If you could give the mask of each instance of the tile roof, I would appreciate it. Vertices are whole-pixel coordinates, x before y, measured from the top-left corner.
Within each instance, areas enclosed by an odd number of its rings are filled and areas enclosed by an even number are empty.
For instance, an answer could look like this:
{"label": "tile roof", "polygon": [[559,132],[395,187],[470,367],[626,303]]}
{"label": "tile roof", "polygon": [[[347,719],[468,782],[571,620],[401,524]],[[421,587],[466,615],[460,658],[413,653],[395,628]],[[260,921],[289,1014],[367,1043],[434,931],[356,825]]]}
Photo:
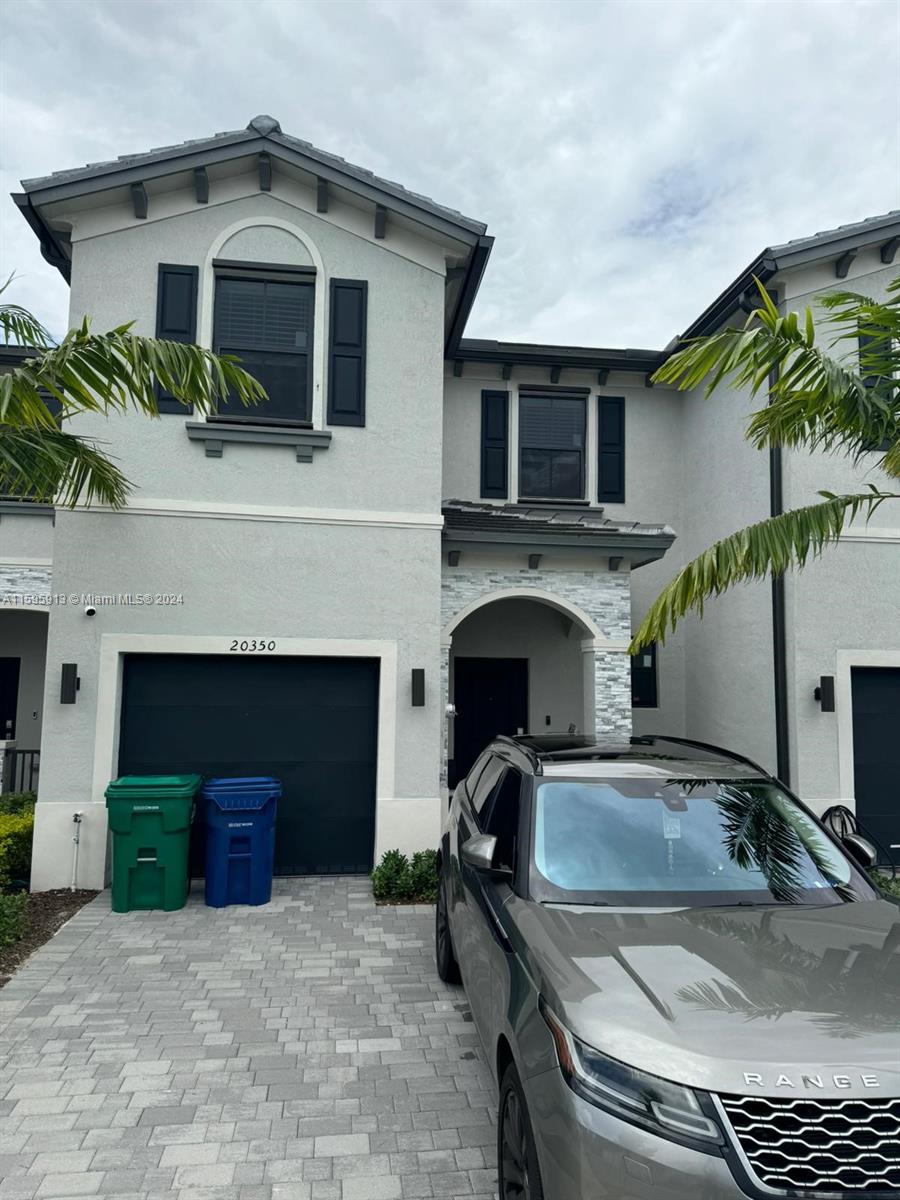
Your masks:
{"label": "tile roof", "polygon": [[20,180],[27,193],[76,182],[97,180],[116,171],[165,161],[196,153],[264,138],[341,172],[350,178],[372,185],[399,199],[403,199],[479,234],[485,233],[486,225],[462,214],[398,183],[376,175],[371,171],[314,146],[310,142],[283,133],[279,122],[270,116],[259,116],[252,119],[246,129],[216,133],[211,137],[190,140],[151,149],[145,152],[128,154],[74,168],[53,172],[49,175]]}
{"label": "tile roof", "polygon": [[674,531],[665,524],[646,524],[629,521],[616,521],[605,517],[603,508],[554,507],[547,505],[534,505],[510,503],[499,505],[453,499],[445,501],[442,509],[446,531],[451,532],[482,532],[502,534],[560,534],[591,537],[599,535],[620,534],[639,537],[674,538]]}
{"label": "tile roof", "polygon": [[863,232],[900,220],[900,208],[886,213],[866,218],[857,222],[840,225],[832,229],[818,232],[807,237],[792,239],[784,243],[771,246],[768,250],[775,255],[785,252],[828,243],[841,237]]}

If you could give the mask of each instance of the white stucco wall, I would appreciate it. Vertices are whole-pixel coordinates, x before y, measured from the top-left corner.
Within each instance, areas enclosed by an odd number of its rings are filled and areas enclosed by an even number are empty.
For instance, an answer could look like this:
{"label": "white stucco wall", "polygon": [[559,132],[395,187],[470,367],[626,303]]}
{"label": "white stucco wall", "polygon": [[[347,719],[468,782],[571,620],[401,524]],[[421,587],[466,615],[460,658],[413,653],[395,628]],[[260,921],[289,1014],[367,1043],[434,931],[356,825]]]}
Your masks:
{"label": "white stucco wall", "polygon": [[[195,206],[179,216],[133,224],[109,233],[74,240],[70,318],[73,323],[89,313],[97,330],[132,319],[137,333],[155,334],[158,263],[197,265],[201,271],[198,341],[210,345],[213,289],[212,258],[259,254],[257,261],[308,263],[312,246],[321,265],[316,278],[315,412],[324,413],[328,280],[332,277],[369,280],[365,429],[337,427],[329,450],[316,452],[313,464],[298,464],[290,447],[227,445],[224,459],[206,458],[203,445],[187,439],[181,414],[168,414],[153,422],[134,414],[107,420],[85,416],[70,424],[73,431],[103,438],[112,447],[135,490],[134,500],[160,497],[215,502],[437,512],[440,500],[443,273],[392,251],[390,238],[376,244],[272,195],[258,193],[223,204]],[[218,246],[225,231],[254,220],[262,228],[238,230]]]}
{"label": "white stucco wall", "polygon": [[[670,525],[680,537],[662,560],[644,565],[631,573],[632,623],[636,627],[663,586],[673,577],[679,560],[685,498],[682,473],[682,435],[684,398],[670,388],[646,388],[640,375],[612,372],[606,385],[599,389],[595,372],[566,370],[559,383],[589,388],[587,465],[589,497],[596,508],[597,400],[599,395],[625,396],[626,458],[626,503],[602,505],[610,519]],[[547,370],[515,367],[511,381],[502,381],[499,367],[465,364],[463,377],[455,378],[448,364],[444,381],[443,497],[480,501],[480,458],[481,390],[509,390],[511,411],[517,403],[519,383],[547,383]],[[682,631],[678,630],[658,649],[658,708],[633,710],[634,732],[665,732],[680,736],[685,733],[684,646]],[[510,447],[510,478],[512,483],[517,448],[512,437]]]}
{"label": "white stucco wall", "polygon": [[[790,642],[789,677],[792,750],[800,793],[822,808],[838,800],[853,804],[852,777],[841,779],[841,759],[852,762],[852,726],[847,658],[862,655],[870,665],[900,666],[900,501],[887,501],[876,511],[868,525],[859,517],[849,537],[823,551],[819,559],[788,578],[786,587]],[[878,454],[867,455],[857,464],[844,455],[790,452],[785,455],[785,504],[794,507],[818,502],[821,489],[839,493],[864,492],[870,483],[885,491],[899,491],[898,483],[877,469]],[[821,294],[845,288],[884,300],[888,284],[900,274],[900,263],[885,267],[874,249],[859,254],[846,281],[835,280],[832,264],[807,269],[786,280],[792,307],[800,309],[809,303],[824,317],[816,303]],[[835,675],[837,684],[836,713],[823,713],[812,695],[821,675]],[[848,340],[834,349],[856,359],[856,344]],[[820,318],[823,341],[831,338]]]}
{"label": "white stucco wall", "polygon": [[[104,787],[116,763],[94,753],[117,735],[120,714],[114,696],[99,704],[104,636],[145,635],[142,651],[168,653],[170,638],[221,639],[218,650],[198,641],[198,652],[225,653],[230,638],[301,639],[317,642],[314,653],[327,656],[329,641],[362,643],[361,656],[369,655],[364,643],[390,642],[396,659],[396,693],[383,746],[392,764],[378,799],[378,847],[434,844],[439,828],[438,776],[441,709],[439,675],[440,534],[437,526],[421,529],[93,513],[62,513],[54,585],[65,591],[183,593],[185,603],[174,606],[101,605],[93,618],[77,607],[54,608],[50,619],[44,748],[33,882],[37,890],[57,885],[74,807],[87,811],[82,849],[82,883],[102,883],[105,854]],[[78,662],[81,685],[76,705],[59,705],[59,662]],[[413,709],[408,701],[411,667],[426,669],[426,707]]]}
{"label": "white stucco wall", "polygon": [[[374,241],[370,214],[335,203],[326,219],[308,210],[314,200],[276,174],[273,195],[259,194],[254,180],[218,182],[207,207],[175,194],[152,200],[151,220],[136,222],[126,210],[73,213],[72,321],[88,312],[98,330],[133,319],[138,333],[154,334],[158,263],[196,264],[201,270],[198,341],[210,344],[213,258],[316,265],[315,420],[323,425],[328,282],[333,277],[368,280],[366,427],[334,429],[331,446],[299,464],[291,447],[226,443],[223,458],[206,457],[203,445],[188,440],[180,413],[153,422],[133,414],[107,420],[78,417],[72,431],[102,438],[134,486],[130,513],[64,512],[57,515],[54,590],[79,593],[183,593],[184,604],[173,607],[103,606],[89,619],[80,606],[50,613],[41,798],[37,813],[33,884],[38,890],[68,883],[72,811],[85,811],[79,882],[98,886],[103,882],[106,847],[103,787],[116,768],[114,745],[119,719],[115,687],[110,688],[109,638],[142,637],[142,650],[164,652],[192,637],[209,651],[233,638],[274,638],[292,653],[379,653],[391,660],[392,687],[381,695],[376,856],[390,845],[412,850],[436,843],[439,832],[440,690],[440,526],[444,251],[407,229],[390,228],[386,240]],[[82,685],[76,705],[59,705],[59,664],[77,661]],[[426,669],[426,707],[410,707],[410,668]]]}

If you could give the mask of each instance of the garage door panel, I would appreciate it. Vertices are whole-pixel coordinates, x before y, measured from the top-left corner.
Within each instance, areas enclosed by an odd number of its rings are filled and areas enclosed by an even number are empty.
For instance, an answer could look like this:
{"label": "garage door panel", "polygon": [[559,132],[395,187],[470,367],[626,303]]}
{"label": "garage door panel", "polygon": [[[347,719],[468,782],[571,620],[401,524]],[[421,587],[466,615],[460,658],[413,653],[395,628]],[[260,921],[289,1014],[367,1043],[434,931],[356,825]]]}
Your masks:
{"label": "garage door panel", "polygon": [[[854,763],[854,784],[857,815],[865,828],[881,845],[883,858],[891,854],[890,845],[900,842],[900,803],[898,799],[896,764],[896,748],[900,735],[900,668],[853,668],[851,673],[852,689]],[[900,862],[900,855],[894,850],[893,855]]]}
{"label": "garage door panel", "polygon": [[[284,793],[277,812],[275,869],[278,874],[353,872],[370,870],[374,846],[377,733],[378,665],[376,660],[139,655],[127,656],[124,669],[119,774],[140,774],[197,772],[205,776],[274,775],[282,781]],[[192,841],[192,870],[203,874],[202,821]]]}
{"label": "garage door panel", "polygon": [[[280,848],[277,842],[276,857],[280,874],[319,874],[341,871],[356,873],[371,870],[371,853],[359,854],[360,847],[370,846],[374,841],[374,807],[370,808],[368,818],[362,816],[357,799],[369,787],[369,772],[364,764],[308,764],[302,775],[291,781],[289,803],[282,803],[279,812]],[[324,861],[317,849],[324,845],[330,847],[331,861]],[[316,830],[316,838],[310,838],[310,830]]]}

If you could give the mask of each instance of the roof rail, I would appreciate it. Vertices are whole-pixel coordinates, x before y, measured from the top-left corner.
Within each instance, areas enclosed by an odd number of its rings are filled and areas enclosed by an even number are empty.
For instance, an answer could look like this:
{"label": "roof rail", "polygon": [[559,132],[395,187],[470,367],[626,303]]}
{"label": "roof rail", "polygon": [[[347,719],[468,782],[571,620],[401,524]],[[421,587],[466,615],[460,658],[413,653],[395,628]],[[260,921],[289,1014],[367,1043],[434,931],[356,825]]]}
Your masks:
{"label": "roof rail", "polygon": [[697,740],[662,734],[645,734],[639,736],[654,738],[682,745],[694,747],[715,753],[731,760],[744,763],[763,775],[771,776],[771,772],[767,771],[752,759],[719,746]]}
{"label": "roof rail", "polygon": [[543,774],[542,760],[534,748],[526,744],[514,737],[506,735],[497,735],[493,740],[497,742],[505,743],[512,749],[516,751],[520,754],[527,760],[534,770],[535,774]]}

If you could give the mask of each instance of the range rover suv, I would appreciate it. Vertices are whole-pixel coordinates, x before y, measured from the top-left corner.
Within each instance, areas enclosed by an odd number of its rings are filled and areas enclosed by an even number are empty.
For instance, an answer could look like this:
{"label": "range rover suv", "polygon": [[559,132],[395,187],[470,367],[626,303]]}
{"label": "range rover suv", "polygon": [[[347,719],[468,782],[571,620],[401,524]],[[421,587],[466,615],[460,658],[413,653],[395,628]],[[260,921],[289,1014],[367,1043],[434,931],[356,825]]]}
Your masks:
{"label": "range rover suv", "polygon": [[498,738],[485,750],[453,795],[442,836],[435,953],[441,979],[462,982],[499,1088],[498,1167],[501,1200],[753,1200],[900,1197],[900,908],[871,882],[872,847],[856,836],[838,842],[799,801],[753,763],[707,745],[662,737],[637,737],[614,746],[573,738]]}

